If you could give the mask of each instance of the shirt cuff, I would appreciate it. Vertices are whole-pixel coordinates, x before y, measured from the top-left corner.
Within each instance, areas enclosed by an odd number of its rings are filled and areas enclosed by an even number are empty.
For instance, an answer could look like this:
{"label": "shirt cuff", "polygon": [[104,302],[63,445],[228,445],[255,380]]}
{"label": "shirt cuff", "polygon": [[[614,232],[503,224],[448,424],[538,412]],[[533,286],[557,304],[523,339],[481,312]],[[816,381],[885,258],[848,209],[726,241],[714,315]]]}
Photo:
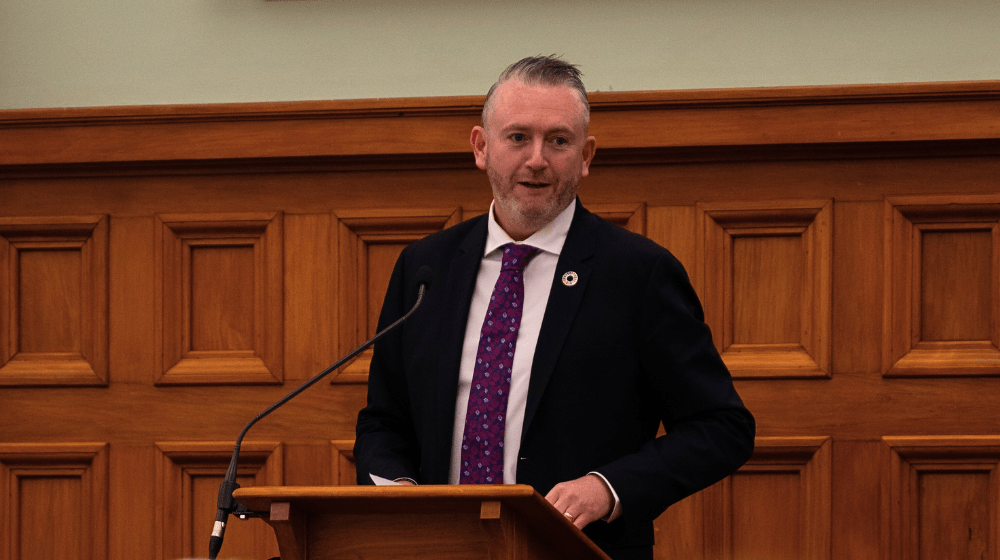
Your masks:
{"label": "shirt cuff", "polygon": [[603,482],[612,495],[614,501],[614,505],[611,511],[607,516],[603,518],[603,521],[610,522],[621,516],[621,506],[619,497],[610,483],[600,472],[592,471],[587,474],[595,475]]}

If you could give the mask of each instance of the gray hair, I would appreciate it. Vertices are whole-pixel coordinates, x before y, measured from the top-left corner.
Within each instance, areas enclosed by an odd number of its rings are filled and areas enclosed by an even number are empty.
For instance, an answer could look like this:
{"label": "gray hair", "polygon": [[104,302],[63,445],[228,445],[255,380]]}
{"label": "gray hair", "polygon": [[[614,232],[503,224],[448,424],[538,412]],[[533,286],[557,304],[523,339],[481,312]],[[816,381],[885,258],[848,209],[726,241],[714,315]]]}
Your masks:
{"label": "gray hair", "polygon": [[500,85],[510,80],[515,79],[527,85],[554,87],[564,86],[573,88],[576,92],[581,103],[581,108],[585,126],[589,126],[590,108],[586,90],[581,79],[582,74],[576,66],[562,60],[555,55],[527,57],[508,66],[500,75],[498,80],[490,89],[486,96],[482,113],[482,126],[486,129],[490,113],[492,113],[494,93]]}

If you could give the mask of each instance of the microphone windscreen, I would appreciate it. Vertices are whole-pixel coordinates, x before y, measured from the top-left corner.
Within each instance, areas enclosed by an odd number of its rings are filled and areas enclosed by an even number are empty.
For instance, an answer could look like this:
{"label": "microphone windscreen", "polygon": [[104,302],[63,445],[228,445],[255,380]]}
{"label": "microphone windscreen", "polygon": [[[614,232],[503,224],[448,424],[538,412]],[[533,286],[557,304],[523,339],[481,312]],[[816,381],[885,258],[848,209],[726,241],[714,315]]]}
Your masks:
{"label": "microphone windscreen", "polygon": [[416,280],[418,285],[422,285],[429,286],[434,278],[434,274],[430,266],[426,265],[422,265],[418,270],[416,274]]}

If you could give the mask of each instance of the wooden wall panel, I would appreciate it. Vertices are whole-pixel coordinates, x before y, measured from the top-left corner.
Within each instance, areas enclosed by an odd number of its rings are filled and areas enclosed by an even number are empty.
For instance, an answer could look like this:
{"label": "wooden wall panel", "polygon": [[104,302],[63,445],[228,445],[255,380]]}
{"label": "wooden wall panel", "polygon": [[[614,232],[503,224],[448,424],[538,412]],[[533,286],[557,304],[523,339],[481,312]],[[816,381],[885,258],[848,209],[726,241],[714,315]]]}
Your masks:
{"label": "wooden wall panel", "polygon": [[993,230],[980,227],[949,228],[931,227],[921,228],[920,243],[920,340],[932,342],[943,341],[990,341],[993,318]]}
{"label": "wooden wall panel", "polygon": [[887,246],[886,257],[885,367],[889,376],[948,376],[965,375],[1000,376],[1000,198],[993,196],[976,197],[930,197],[892,198],[886,201]]}
{"label": "wooden wall panel", "polygon": [[749,559],[754,558],[792,558],[816,560],[830,558],[831,526],[831,443],[829,438],[764,438],[758,438],[753,456],[738,472],[705,492],[707,534],[705,544],[705,558]]}
{"label": "wooden wall panel", "polygon": [[830,371],[831,260],[832,256],[831,201],[791,201],[778,202],[712,203],[699,205],[703,227],[702,255],[703,305],[707,309],[706,320],[715,333],[715,343],[735,378],[779,377],[788,378],[826,377]]}
{"label": "wooden wall panel", "polygon": [[896,437],[883,437],[888,455],[885,507],[889,526],[886,532],[886,558],[974,558],[993,559],[1000,558],[1000,443],[1000,437]]}
{"label": "wooden wall panel", "polygon": [[162,360],[161,373],[155,381],[160,384],[280,383],[282,379],[283,244],[280,215],[262,213],[241,215],[158,215],[156,228],[159,271],[155,278],[162,284],[157,290],[162,349],[156,355]]}
{"label": "wooden wall panel", "polygon": [[755,451],[748,463],[727,479],[671,507],[656,522],[657,535],[663,545],[657,547],[656,559],[725,559],[730,560],[764,558],[831,559],[831,539],[832,441],[826,437],[763,437],[757,439]]}
{"label": "wooden wall panel", "polygon": [[108,486],[107,443],[69,443],[25,444],[0,443],[0,496],[4,497],[0,511],[0,553],[12,560],[40,560],[52,558],[63,558],[71,560],[98,560],[106,557],[108,545]]}
{"label": "wooden wall panel", "polygon": [[[14,470],[33,505],[21,511],[0,507],[0,538],[11,558],[50,556],[121,559],[203,556],[211,528],[217,488],[231,451],[230,442],[253,415],[372,335],[394,259],[409,242],[487,211],[492,197],[485,174],[476,168],[466,139],[481,110],[482,97],[232,105],[0,111],[0,456],[8,496]],[[1000,367],[1000,82],[592,94],[592,131],[601,146],[579,193],[585,206],[609,220],[668,247],[686,267],[740,393],[758,420],[758,452],[736,475],[671,507],[656,522],[656,557],[712,560],[746,558],[998,558],[995,438],[999,437]],[[252,428],[239,473],[242,484],[354,484],[355,416],[364,403],[369,356],[362,356]],[[16,557],[7,545],[35,537],[16,527],[62,519],[52,504],[86,510],[95,541],[82,545],[80,527]],[[259,521],[232,521],[225,551],[255,559],[277,554]],[[31,477],[60,464],[77,474]]]}
{"label": "wooden wall panel", "polygon": [[0,339],[0,385],[101,385],[107,383],[107,359],[108,221],[106,216],[66,216],[46,218],[22,217],[0,217],[0,324],[4,328]]}
{"label": "wooden wall panel", "polygon": [[[338,262],[343,263],[340,269],[341,333],[341,355],[346,354],[375,335],[382,302],[395,261],[405,246],[429,234],[460,222],[460,209],[404,209],[393,211],[379,210],[339,211],[339,249]],[[372,351],[367,350],[339,370],[332,378],[333,383],[367,384]]]}
{"label": "wooden wall panel", "polygon": [[[218,491],[233,453],[230,442],[158,442],[156,446],[160,457],[157,467],[159,483],[156,487],[157,559],[168,559],[199,556],[208,541],[202,538],[204,528],[214,524]],[[242,486],[282,485],[283,480],[282,472],[283,458],[281,444],[276,442],[243,442],[236,482]],[[262,520],[254,519],[244,522],[234,519],[227,528],[221,556],[236,558],[270,558],[279,554],[271,530]]]}

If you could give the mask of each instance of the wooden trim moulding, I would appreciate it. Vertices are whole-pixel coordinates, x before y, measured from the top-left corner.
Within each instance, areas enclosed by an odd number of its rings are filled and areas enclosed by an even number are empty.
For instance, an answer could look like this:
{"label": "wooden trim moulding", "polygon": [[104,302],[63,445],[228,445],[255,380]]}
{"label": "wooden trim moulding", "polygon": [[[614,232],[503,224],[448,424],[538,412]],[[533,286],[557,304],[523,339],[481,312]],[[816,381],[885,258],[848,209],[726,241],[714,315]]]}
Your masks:
{"label": "wooden trim moulding", "polygon": [[[478,122],[483,96],[232,104],[0,110],[0,171],[5,167],[97,163],[141,163],[169,161],[204,161],[345,156],[393,156],[469,154],[468,131]],[[600,149],[805,145],[1000,140],[1000,81],[902,84],[592,93],[592,133],[600,139]]]}

